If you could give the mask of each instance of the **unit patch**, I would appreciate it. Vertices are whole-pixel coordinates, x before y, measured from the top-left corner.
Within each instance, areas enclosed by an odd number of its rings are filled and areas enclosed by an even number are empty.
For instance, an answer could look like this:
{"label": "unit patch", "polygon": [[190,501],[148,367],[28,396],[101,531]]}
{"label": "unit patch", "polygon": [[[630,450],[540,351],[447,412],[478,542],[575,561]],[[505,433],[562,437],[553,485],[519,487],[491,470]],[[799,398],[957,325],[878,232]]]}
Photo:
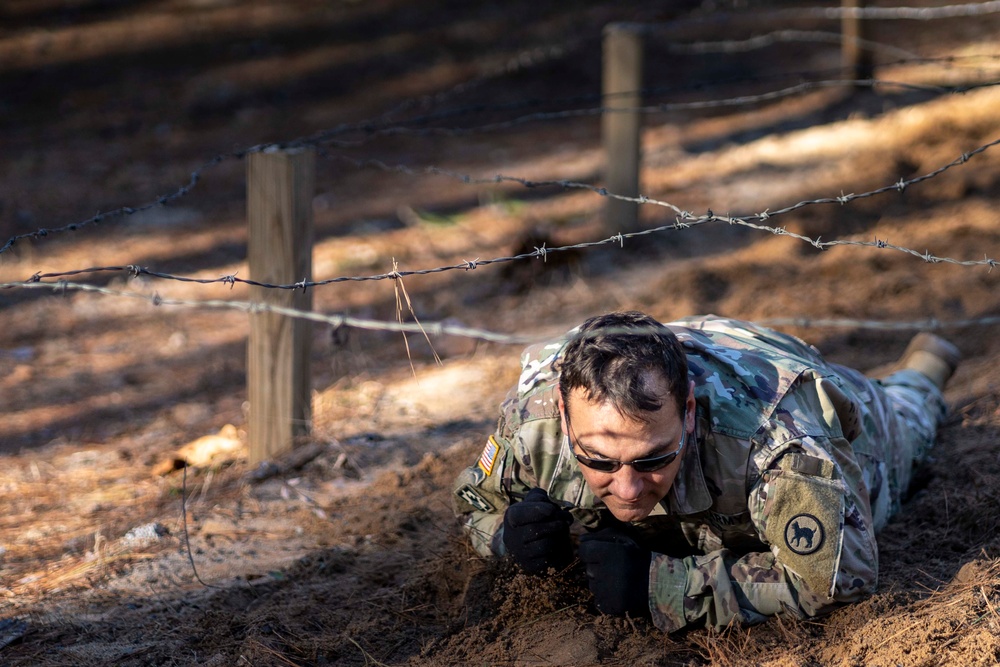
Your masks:
{"label": "unit patch", "polygon": [[474,489],[467,485],[461,488],[457,493],[458,497],[465,501],[477,510],[484,512],[490,512],[494,509],[486,499]]}
{"label": "unit patch", "polygon": [[823,525],[814,515],[803,513],[793,517],[785,526],[785,543],[795,553],[801,555],[808,555],[818,551],[823,544],[825,538]]}
{"label": "unit patch", "polygon": [[500,448],[493,435],[491,435],[477,463],[478,467],[484,472],[486,476],[490,476],[494,467],[495,461]]}
{"label": "unit patch", "polygon": [[845,503],[844,481],[808,475],[782,468],[792,468],[793,462],[786,456],[779,462],[780,468],[768,470],[763,475],[765,500],[762,509],[765,540],[774,548],[782,565],[797,575],[805,586],[822,598],[831,598],[834,594],[843,539]]}

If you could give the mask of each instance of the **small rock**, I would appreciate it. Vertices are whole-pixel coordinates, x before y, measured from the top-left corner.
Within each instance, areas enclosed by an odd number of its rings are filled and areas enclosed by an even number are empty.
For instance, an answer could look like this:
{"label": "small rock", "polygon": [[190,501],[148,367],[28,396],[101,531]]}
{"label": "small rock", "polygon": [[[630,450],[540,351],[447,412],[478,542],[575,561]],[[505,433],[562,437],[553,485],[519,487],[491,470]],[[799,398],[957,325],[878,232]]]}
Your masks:
{"label": "small rock", "polygon": [[143,548],[159,541],[162,536],[169,534],[169,530],[164,526],[156,521],[133,528],[122,537],[121,542],[123,545],[131,548]]}

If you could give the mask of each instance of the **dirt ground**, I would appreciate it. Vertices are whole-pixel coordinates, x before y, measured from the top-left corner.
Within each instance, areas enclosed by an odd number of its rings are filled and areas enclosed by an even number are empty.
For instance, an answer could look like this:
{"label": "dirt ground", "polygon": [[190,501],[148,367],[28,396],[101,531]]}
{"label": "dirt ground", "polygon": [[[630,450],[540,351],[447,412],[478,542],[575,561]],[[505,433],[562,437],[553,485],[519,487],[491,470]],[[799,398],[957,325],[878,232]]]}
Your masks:
{"label": "dirt ground", "polygon": [[[72,291],[0,288],[0,665],[773,665],[987,665],[1000,663],[1000,344],[995,323],[969,323],[1000,316],[1000,273],[981,260],[1000,259],[1000,148],[992,148],[904,191],[799,209],[766,222],[810,239],[887,243],[951,261],[928,261],[893,248],[846,244],[821,250],[798,238],[718,222],[532,259],[386,281],[338,283],[314,290],[315,310],[390,321],[398,315],[538,339],[562,332],[591,314],[638,307],[665,321],[703,312],[761,321],[808,339],[832,359],[874,373],[898,356],[915,330],[862,323],[936,321],[965,357],[946,392],[951,414],[903,512],[880,536],[881,590],[868,600],[811,623],[781,617],[754,628],[664,635],[649,623],[596,615],[579,566],[545,579],[524,577],[507,562],[485,562],[472,553],[451,513],[450,484],[459,470],[475,461],[517,372],[519,347],[448,335],[426,343],[421,336],[314,325],[313,425],[292,458],[262,470],[246,463],[246,314]],[[496,174],[601,185],[600,119],[595,113],[537,114],[599,108],[601,30],[609,21],[676,22],[646,36],[645,83],[649,105],[719,100],[783,89],[801,82],[840,79],[838,46],[817,37],[737,54],[680,54],[679,43],[742,39],[776,30],[837,32],[837,22],[767,18],[764,10],[793,4],[758,1],[628,3],[539,0],[493,3],[319,0],[9,0],[0,11],[0,245],[12,236],[84,222],[79,228],[20,240],[0,255],[0,284],[89,267],[140,265],[154,271],[203,278],[247,275],[243,149],[360,124],[328,135],[317,166],[315,279],[438,267],[604,238],[601,195],[585,188],[468,183],[428,167],[486,179]],[[1000,137],[1000,87],[977,85],[1000,80],[1000,13],[973,18],[873,23],[878,78],[918,86],[824,87],[762,103],[651,111],[643,120],[643,193],[695,213],[748,214],[877,188],[927,174]],[[182,300],[247,300],[244,285],[202,285],[101,270],[71,278],[108,289]],[[195,170],[201,178],[189,194],[132,215],[90,223],[95,212],[141,206],[177,192]],[[642,205],[641,222],[651,228],[675,221],[671,209]]]}

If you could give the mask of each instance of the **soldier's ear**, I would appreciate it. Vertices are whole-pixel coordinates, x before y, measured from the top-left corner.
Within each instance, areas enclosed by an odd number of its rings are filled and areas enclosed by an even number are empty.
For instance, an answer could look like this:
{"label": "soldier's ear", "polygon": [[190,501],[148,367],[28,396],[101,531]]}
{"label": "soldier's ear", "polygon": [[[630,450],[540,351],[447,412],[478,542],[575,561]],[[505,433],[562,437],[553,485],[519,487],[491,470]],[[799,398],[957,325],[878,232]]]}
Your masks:
{"label": "soldier's ear", "polygon": [[690,432],[693,431],[696,419],[695,384],[693,380],[689,382],[689,393],[686,401],[687,413],[687,419],[684,427]]}

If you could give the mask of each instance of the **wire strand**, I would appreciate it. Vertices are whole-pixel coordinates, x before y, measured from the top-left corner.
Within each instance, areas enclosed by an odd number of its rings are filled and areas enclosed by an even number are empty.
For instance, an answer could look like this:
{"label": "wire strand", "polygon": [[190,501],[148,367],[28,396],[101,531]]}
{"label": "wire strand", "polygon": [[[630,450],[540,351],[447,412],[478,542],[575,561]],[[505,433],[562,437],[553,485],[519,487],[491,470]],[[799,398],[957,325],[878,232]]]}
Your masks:
{"label": "wire strand", "polygon": [[[336,314],[327,314],[260,302],[217,300],[192,300],[161,297],[158,293],[147,294],[133,291],[113,289],[82,283],[60,281],[55,283],[30,283],[17,285],[29,289],[44,289],[59,293],[78,292],[141,300],[156,306],[169,306],[198,309],[241,311],[250,315],[269,313],[325,324],[335,327],[348,327],[370,331],[417,333],[433,336],[448,335],[475,339],[490,343],[528,345],[549,339],[538,335],[508,334],[446,322],[405,322],[368,319]],[[1000,315],[950,320],[931,319],[900,321],[892,321],[846,318],[821,318],[799,317],[761,318],[754,321],[765,326],[782,326],[806,328],[850,328],[892,331],[910,331],[956,329],[1000,324]],[[0,288],[8,286],[0,283]]]}
{"label": "wire strand", "polygon": [[[435,167],[416,170],[403,165],[390,166],[378,161],[366,160],[357,163],[409,175],[432,174],[450,177],[467,184],[481,184],[516,183],[528,188],[553,187],[584,190],[612,199],[667,208],[675,214],[675,222],[635,232],[617,234],[599,240],[555,247],[536,248],[532,251],[510,256],[470,260],[455,264],[426,269],[398,270],[368,276],[344,276],[315,281],[276,284],[237,277],[235,273],[214,278],[198,278],[161,272],[136,265],[106,266],[35,274],[25,281],[0,285],[0,289],[12,289],[22,285],[92,273],[118,272],[197,284],[241,284],[270,289],[292,290],[313,288],[345,282],[377,281],[452,271],[469,271],[484,266],[534,258],[545,258],[548,254],[615,244],[622,246],[626,240],[713,223],[726,223],[803,241],[820,250],[841,246],[870,247],[898,251],[931,263],[946,263],[963,266],[985,266],[992,270],[999,261],[986,255],[983,259],[962,260],[908,248],[877,237],[870,241],[853,239],[824,240],[763,223],[809,206],[843,204],[892,192],[902,193],[908,188],[936,177],[999,144],[1000,138],[972,150],[928,173],[868,191],[802,201],[782,208],[742,216],[720,215],[710,210],[705,214],[697,215],[672,203],[640,195],[633,197],[610,192],[605,188],[575,181],[538,181],[500,174],[487,178],[478,178]],[[343,156],[334,156],[340,159],[352,160]]]}

